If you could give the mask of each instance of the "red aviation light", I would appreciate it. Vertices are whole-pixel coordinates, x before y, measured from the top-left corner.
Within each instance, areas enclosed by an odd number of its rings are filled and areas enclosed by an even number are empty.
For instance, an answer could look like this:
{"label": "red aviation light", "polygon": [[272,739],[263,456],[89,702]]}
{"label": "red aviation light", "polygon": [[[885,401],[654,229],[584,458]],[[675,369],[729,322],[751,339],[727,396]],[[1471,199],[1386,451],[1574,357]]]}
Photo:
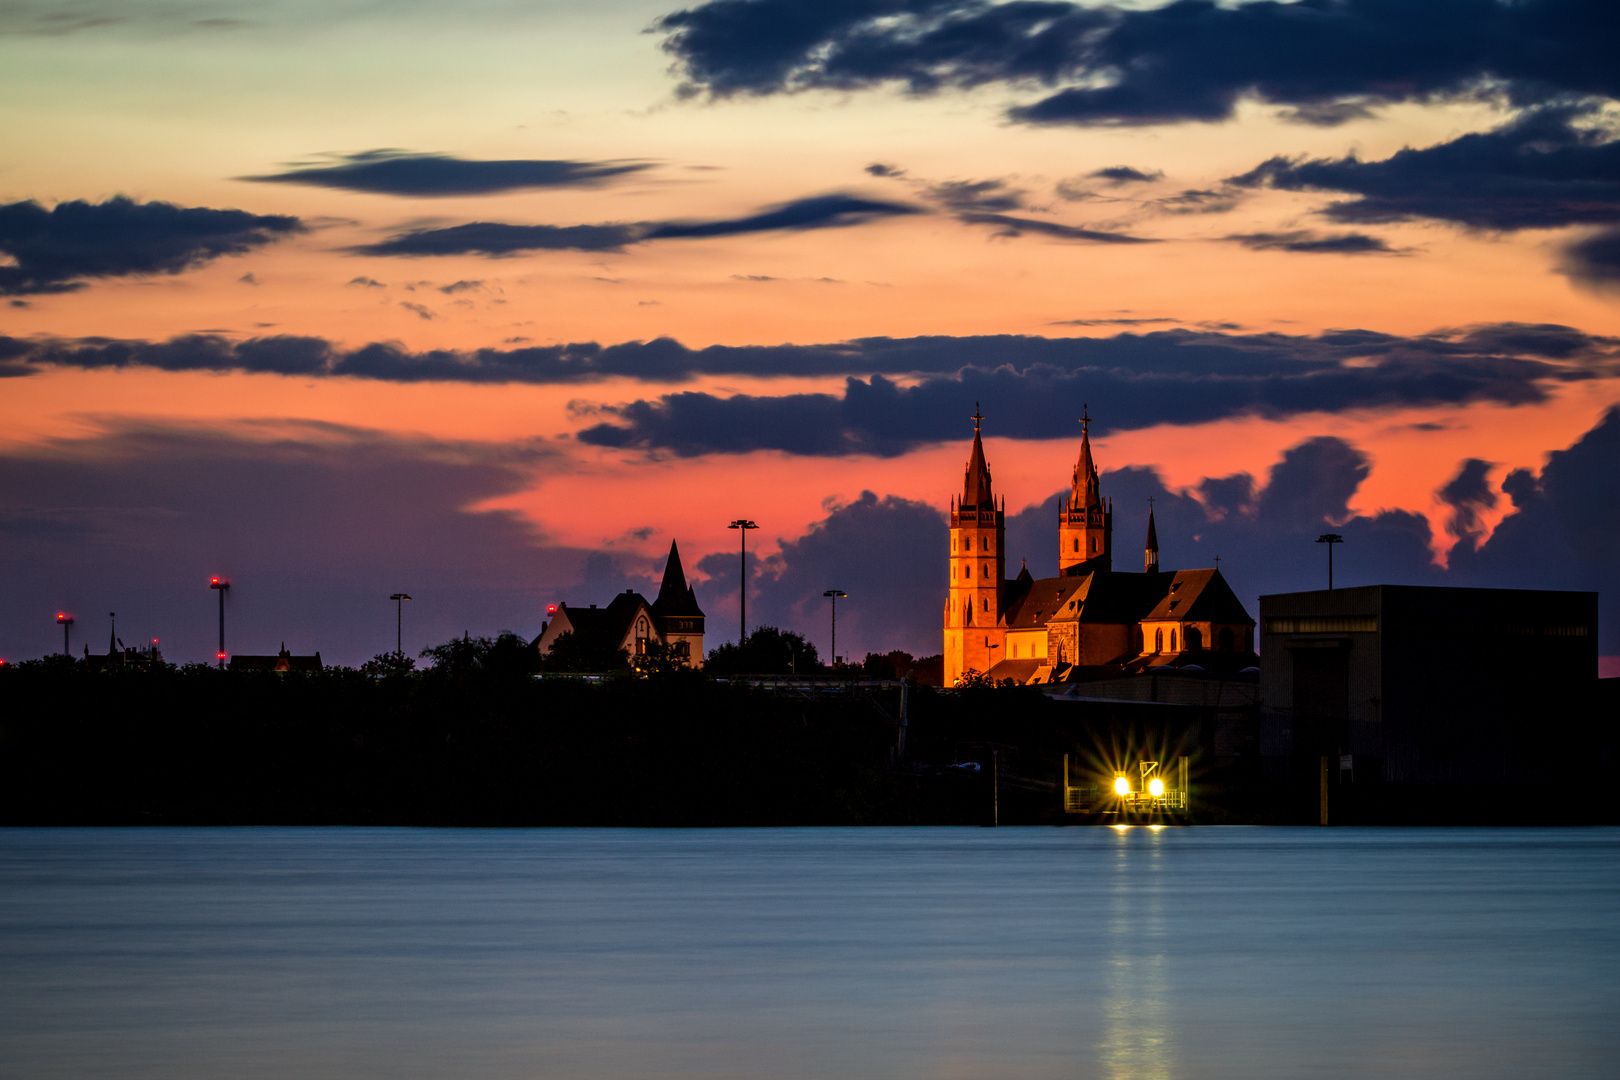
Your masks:
{"label": "red aviation light", "polygon": [[547,608],[547,615],[554,615],[557,610],[557,604],[550,604]]}
{"label": "red aviation light", "polygon": [[217,659],[221,660],[225,659],[227,654],[223,652],[216,653]]}

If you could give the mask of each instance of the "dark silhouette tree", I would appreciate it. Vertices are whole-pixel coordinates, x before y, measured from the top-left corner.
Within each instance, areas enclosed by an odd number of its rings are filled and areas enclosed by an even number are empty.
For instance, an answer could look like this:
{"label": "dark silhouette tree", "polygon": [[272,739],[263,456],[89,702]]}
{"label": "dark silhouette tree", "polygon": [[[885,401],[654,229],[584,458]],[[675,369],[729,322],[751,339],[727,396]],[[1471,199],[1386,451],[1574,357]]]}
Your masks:
{"label": "dark silhouette tree", "polygon": [[539,670],[555,672],[608,672],[630,670],[629,652],[610,641],[593,635],[582,635],[568,630],[555,639],[549,652],[539,657]]}
{"label": "dark silhouette tree", "polygon": [[773,627],[760,627],[750,634],[739,644],[724,644],[709,652],[706,669],[712,676],[725,677],[741,675],[811,675],[820,668],[816,647],[797,633]]}

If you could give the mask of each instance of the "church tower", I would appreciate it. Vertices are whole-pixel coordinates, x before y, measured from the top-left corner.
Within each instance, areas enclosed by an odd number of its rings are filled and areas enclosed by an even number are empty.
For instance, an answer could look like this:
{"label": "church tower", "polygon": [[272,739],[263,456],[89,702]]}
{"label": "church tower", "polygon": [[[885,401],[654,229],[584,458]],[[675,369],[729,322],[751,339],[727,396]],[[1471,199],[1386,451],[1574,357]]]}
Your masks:
{"label": "church tower", "polygon": [[1081,576],[1096,570],[1111,571],[1112,508],[1101,498],[1099,475],[1093,460],[1089,440],[1089,411],[1083,411],[1081,453],[1074,469],[1071,493],[1065,505],[1060,509],[1059,536],[1060,541],[1059,572],[1061,576]]}
{"label": "church tower", "polygon": [[1005,638],[1002,603],[1005,562],[1005,508],[996,502],[981,440],[982,417],[976,409],[974,438],[960,499],[953,499],[950,514],[950,589],[944,616],[944,685],[953,686],[967,668],[985,672],[1003,657],[999,654]]}

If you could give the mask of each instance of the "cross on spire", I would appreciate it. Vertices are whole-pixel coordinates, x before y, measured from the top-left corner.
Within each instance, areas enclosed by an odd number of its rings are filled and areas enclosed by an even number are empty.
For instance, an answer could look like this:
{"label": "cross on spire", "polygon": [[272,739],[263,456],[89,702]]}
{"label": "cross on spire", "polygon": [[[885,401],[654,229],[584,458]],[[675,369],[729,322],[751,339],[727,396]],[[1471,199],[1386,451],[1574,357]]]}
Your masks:
{"label": "cross on spire", "polygon": [[1083,403],[1083,414],[1079,421],[1082,423],[1083,435],[1088,435],[1089,429],[1089,409],[1088,404]]}
{"label": "cross on spire", "polygon": [[975,425],[975,433],[979,435],[982,418],[979,402],[976,402],[975,414],[973,414],[973,418]]}

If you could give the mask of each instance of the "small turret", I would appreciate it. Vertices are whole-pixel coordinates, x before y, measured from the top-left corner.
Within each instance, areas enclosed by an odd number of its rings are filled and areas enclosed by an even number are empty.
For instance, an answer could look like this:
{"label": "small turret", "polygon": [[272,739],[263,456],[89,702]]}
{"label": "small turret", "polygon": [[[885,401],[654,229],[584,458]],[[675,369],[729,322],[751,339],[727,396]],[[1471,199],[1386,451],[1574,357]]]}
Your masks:
{"label": "small turret", "polygon": [[1159,547],[1153,510],[1150,498],[1150,510],[1145,551],[1145,561],[1144,568],[1146,573],[1157,573],[1159,568]]}

